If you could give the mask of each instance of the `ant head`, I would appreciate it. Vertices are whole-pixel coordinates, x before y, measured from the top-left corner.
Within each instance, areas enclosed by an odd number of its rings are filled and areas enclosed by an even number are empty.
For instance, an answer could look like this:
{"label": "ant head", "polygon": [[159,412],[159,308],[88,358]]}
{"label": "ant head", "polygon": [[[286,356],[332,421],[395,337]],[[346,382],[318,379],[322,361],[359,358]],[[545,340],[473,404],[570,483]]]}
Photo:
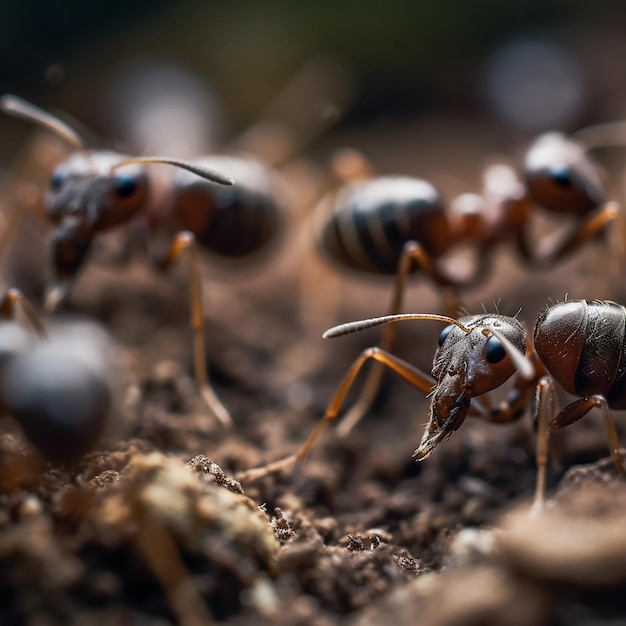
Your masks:
{"label": "ant head", "polygon": [[129,221],[145,209],[148,197],[148,178],[145,168],[138,164],[119,165],[129,160],[129,157],[106,151],[93,151],[88,153],[76,152],[56,167],[51,177],[46,204],[46,211],[49,218],[57,224],[68,216],[89,223],[94,230],[101,231]]}
{"label": "ant head", "polygon": [[323,337],[335,337],[384,324],[407,320],[430,320],[448,323],[440,334],[439,341],[440,346],[435,355],[433,373],[436,383],[432,395],[429,421],[421,442],[413,456],[421,460],[428,458],[438,444],[460,427],[468,413],[472,398],[488,392],[501,385],[517,371],[523,378],[532,379],[535,375],[534,367],[524,354],[526,347],[526,333],[522,325],[514,318],[493,314],[484,314],[464,317],[457,319],[435,314],[397,314],[340,325],[325,332]]}
{"label": "ant head", "polygon": [[471,394],[472,397],[484,394],[498,387],[514,374],[519,367],[518,354],[524,355],[526,347],[526,332],[517,319],[497,314],[479,314],[460,318],[458,321],[466,330],[452,324],[443,329],[439,337],[439,348],[434,356],[433,375],[441,386],[454,381],[452,386],[464,395]]}
{"label": "ant head", "polygon": [[412,455],[420,460],[427,459],[439,443],[448,437],[462,425],[469,410],[472,398],[486,393],[500,386],[519,369],[528,374],[534,374],[532,366],[524,356],[526,345],[526,332],[516,319],[499,315],[482,314],[460,318],[456,324],[445,327],[438,338],[440,346],[434,358],[433,375],[437,382],[431,401],[429,421],[419,446]]}
{"label": "ant head", "polygon": [[536,139],[527,151],[524,164],[526,185],[531,199],[549,211],[579,215],[587,213],[597,207],[605,201],[606,195],[599,168],[591,159],[582,145],[558,133],[547,133]]}

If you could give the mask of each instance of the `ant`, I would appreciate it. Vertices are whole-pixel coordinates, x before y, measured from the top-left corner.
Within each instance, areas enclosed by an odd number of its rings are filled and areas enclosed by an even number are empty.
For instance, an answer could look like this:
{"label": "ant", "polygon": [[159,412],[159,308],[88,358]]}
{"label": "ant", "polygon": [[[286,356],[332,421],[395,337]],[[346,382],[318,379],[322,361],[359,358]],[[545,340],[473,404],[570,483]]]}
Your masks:
{"label": "ant", "polygon": [[[616,472],[625,475],[618,439],[609,409],[626,409],[626,307],[610,301],[571,300],[552,305],[539,315],[535,325],[532,343],[528,342],[525,329],[516,318],[497,314],[484,314],[465,316],[458,319],[436,314],[398,314],[343,324],[326,331],[323,337],[336,337],[372,327],[404,320],[434,320],[448,324],[439,335],[439,347],[435,354],[431,376],[409,363],[378,347],[367,348],[356,359],[339,384],[323,417],[296,453],[278,461],[239,473],[237,480],[252,480],[291,466],[304,458],[329,423],[336,418],[346,395],[363,365],[371,359],[390,369],[411,385],[431,397],[429,421],[420,443],[412,455],[419,461],[427,459],[439,444],[460,428],[466,417],[470,416],[496,423],[509,423],[522,417],[535,390],[537,397],[536,418],[538,431],[536,449],[538,471],[535,495],[535,508],[541,507],[544,499],[549,434],[578,421],[594,407],[601,408]],[[514,386],[503,403],[493,409],[488,394],[517,373]],[[553,410],[556,382],[566,391],[579,397],[555,415]]]}
{"label": "ant", "polygon": [[[144,219],[152,230],[166,219],[155,211],[150,196],[150,185],[155,183],[144,166],[150,164],[168,164],[186,171],[191,177],[204,179],[206,191],[214,183],[231,188],[234,181],[206,164],[162,157],[131,157],[109,151],[89,150],[85,141],[69,126],[53,115],[15,96],[5,95],[0,100],[0,108],[5,112],[47,128],[68,142],[76,150],[67,159],[59,164],[51,175],[50,186],[45,203],[47,216],[54,225],[51,243],[52,279],[45,297],[44,310],[52,313],[67,297],[78,273],[82,268],[95,238],[101,233],[117,226]],[[231,426],[232,419],[210,385],[206,369],[202,307],[202,292],[197,255],[196,234],[203,242],[204,232],[211,215],[218,215],[213,206],[205,206],[205,213],[197,212],[201,219],[183,221],[183,229],[177,233],[165,253],[151,259],[157,269],[167,269],[183,250],[188,250],[189,257],[191,320],[194,336],[194,357],[196,381],[207,404],[224,425]],[[188,199],[203,193],[193,180],[186,179],[175,189],[183,198],[180,206],[183,215],[188,215],[191,208]],[[236,193],[247,195],[246,187]]]}
{"label": "ant", "polygon": [[[320,246],[331,258],[345,267],[369,273],[396,274],[403,287],[403,276],[417,269],[423,271],[441,288],[454,290],[465,289],[485,280],[489,264],[489,255],[495,245],[514,240],[524,262],[544,269],[556,263],[602,232],[608,223],[617,218],[618,204],[608,201],[599,168],[581,143],[557,133],[545,133],[532,143],[525,155],[522,180],[511,165],[495,163],[484,169],[482,194],[462,194],[454,199],[449,210],[439,191],[427,181],[409,176],[373,176],[373,169],[358,152],[351,150],[340,151],[335,158],[332,168],[345,183],[335,195],[332,214],[321,229]],[[529,244],[527,232],[531,217],[537,207],[574,218],[574,226],[569,234],[545,251],[546,242],[540,242],[534,251]],[[478,264],[469,277],[462,278],[446,275],[436,264],[455,244],[467,242],[477,247]]]}
{"label": "ant", "polygon": [[[589,241],[605,232],[607,225],[618,218],[620,209],[617,202],[608,202],[599,168],[581,143],[558,133],[545,133],[532,143],[525,155],[522,181],[514,168],[506,163],[493,163],[484,170],[482,194],[462,194],[455,198],[448,210],[440,192],[426,180],[405,176],[372,176],[372,169],[356,151],[348,151],[338,154],[334,166],[339,178],[349,181],[335,196],[333,214],[323,227],[320,238],[321,247],[333,259],[346,267],[372,273],[395,274],[395,282],[388,315],[397,314],[401,309],[408,276],[414,269],[424,272],[444,291],[448,313],[454,316],[460,308],[458,291],[473,287],[485,280],[492,266],[492,254],[496,245],[512,241],[524,262],[533,268],[548,269]],[[538,207],[572,218],[573,225],[569,233],[556,242],[549,236],[532,249],[528,242],[531,217]],[[453,246],[461,243],[469,243],[476,250],[477,264],[469,276],[458,278],[445,273],[437,263]],[[346,434],[369,408],[376,397],[382,378],[382,367],[374,365],[360,395],[342,425],[342,432]],[[385,330],[378,347],[391,351],[395,338],[395,325],[390,325]]]}
{"label": "ant", "polygon": [[[9,289],[0,301],[0,381],[0,404],[5,411],[19,422],[26,436],[48,461],[65,463],[75,461],[94,448],[110,425],[109,415],[113,404],[112,357],[108,338],[102,330],[90,324],[85,324],[56,327],[50,335],[44,329],[33,307],[18,289]],[[38,335],[38,341],[20,325],[8,319],[19,305]]]}
{"label": "ant", "polygon": [[[157,157],[130,157],[108,151],[90,150],[77,132],[58,118],[19,98],[8,95],[0,98],[0,110],[50,129],[76,150],[53,171],[46,200],[46,214],[55,226],[52,238],[52,279],[44,300],[44,310],[52,312],[66,299],[97,235],[118,225],[128,224],[136,228],[132,234],[156,234],[156,230],[177,234],[165,253],[152,256],[153,265],[160,270],[167,269],[184,249],[189,251],[191,322],[194,335],[194,367],[196,380],[204,399],[223,425],[232,426],[232,418],[215,393],[208,380],[202,312],[202,293],[197,256],[197,245],[220,257],[230,260],[246,258],[267,248],[282,229],[284,214],[280,193],[284,188],[273,169],[335,122],[349,104],[352,92],[350,76],[341,65],[330,59],[316,59],[306,64],[268,106],[263,118],[239,137],[237,144],[240,154],[202,156],[190,161]],[[179,168],[174,179],[166,184],[142,166],[154,163],[166,163]],[[248,155],[259,151],[261,145],[266,148],[263,160]],[[277,121],[289,111],[290,125]],[[237,182],[222,174],[222,170],[230,172]]]}

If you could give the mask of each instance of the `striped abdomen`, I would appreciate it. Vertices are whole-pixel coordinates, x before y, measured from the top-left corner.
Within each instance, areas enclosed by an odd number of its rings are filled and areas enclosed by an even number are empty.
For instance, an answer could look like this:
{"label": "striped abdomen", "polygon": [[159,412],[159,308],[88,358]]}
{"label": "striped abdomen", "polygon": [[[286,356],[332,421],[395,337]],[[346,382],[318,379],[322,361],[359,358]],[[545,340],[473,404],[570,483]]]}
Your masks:
{"label": "striped abdomen", "polygon": [[535,327],[534,342],[537,353],[551,375],[566,391],[579,396],[603,395],[613,409],[626,409],[626,352],[625,348],[626,320],[626,308],[614,302],[578,300],[560,303],[548,308],[538,319]]}
{"label": "striped abdomen", "polygon": [[423,180],[407,177],[383,177],[345,187],[337,194],[334,213],[321,234],[321,245],[333,259],[350,268],[367,272],[394,273],[404,244],[409,241],[417,241],[434,258],[441,256],[450,245],[450,230],[442,198],[437,190],[429,183]]}
{"label": "striped abdomen", "polygon": [[275,199],[276,190],[270,174],[260,163],[244,158],[217,155],[196,160],[203,165],[226,173],[236,181],[232,188],[206,182],[185,171],[178,172],[175,184],[175,196],[173,212],[178,218],[183,229],[192,231],[200,244],[217,254],[227,257],[239,257],[254,253],[266,247],[280,230],[280,212]]}

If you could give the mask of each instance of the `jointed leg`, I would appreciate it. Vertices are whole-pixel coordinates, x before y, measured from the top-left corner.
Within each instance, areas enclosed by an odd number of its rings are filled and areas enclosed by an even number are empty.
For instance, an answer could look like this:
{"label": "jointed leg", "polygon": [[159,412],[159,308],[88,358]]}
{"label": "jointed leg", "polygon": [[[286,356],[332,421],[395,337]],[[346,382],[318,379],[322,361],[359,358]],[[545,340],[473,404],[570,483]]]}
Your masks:
{"label": "jointed leg", "polygon": [[622,456],[619,449],[619,442],[614,424],[611,418],[609,408],[606,399],[600,395],[595,395],[574,401],[563,409],[550,425],[550,431],[553,432],[571,424],[577,421],[586,415],[592,408],[597,407],[601,408],[609,442],[610,449],[616,472],[620,475],[625,475],[624,464]]}
{"label": "jointed leg", "polygon": [[[441,274],[432,260],[419,243],[412,241],[405,243],[398,265],[391,303],[387,315],[399,313],[402,307],[407,280],[414,263],[425,273],[431,277],[440,287],[447,290],[450,295],[447,308],[454,307],[452,315],[456,315],[459,305],[458,299],[454,291],[454,283]],[[383,363],[373,363],[358,399],[348,412],[338,429],[338,436],[346,436],[370,408],[378,394],[383,374]],[[384,327],[381,340],[377,346],[384,351],[391,351],[396,337],[396,324],[389,324]]]}
{"label": "jointed leg", "polygon": [[550,267],[578,249],[588,241],[594,238],[606,228],[608,224],[618,219],[620,214],[620,205],[615,202],[608,202],[592,213],[572,230],[572,232],[563,240],[554,245],[551,238],[544,239],[541,246],[549,250],[537,253],[531,252],[522,230],[518,231],[517,245],[522,256],[531,264],[538,267]]}
{"label": "jointed leg", "polygon": [[190,300],[191,323],[193,334],[194,366],[195,377],[202,396],[212,411],[224,426],[231,427],[232,419],[228,411],[220,401],[209,383],[206,362],[204,324],[202,309],[202,287],[199,272],[196,241],[192,233],[185,231],[179,233],[170,247],[162,258],[158,262],[159,266],[163,268],[169,267],[183,250],[188,249],[189,259]]}
{"label": "jointed leg", "polygon": [[435,383],[434,379],[412,365],[376,347],[365,349],[351,366],[338,386],[332,398],[324,415],[310,434],[304,444],[298,449],[296,453],[277,461],[258,468],[242,471],[235,476],[239,480],[253,480],[286,468],[290,467],[305,457],[316,441],[331,421],[335,419],[344,400],[355,379],[365,362],[369,359],[373,359],[378,363],[391,369],[408,383],[426,394],[431,391]]}
{"label": "jointed leg", "polygon": [[549,425],[552,421],[554,400],[554,389],[550,378],[544,377],[539,382],[537,386],[536,396],[536,426],[537,430],[536,439],[536,457],[537,473],[535,493],[532,510],[537,513],[543,508],[545,500],[546,477],[547,465],[549,453],[549,440],[550,430]]}

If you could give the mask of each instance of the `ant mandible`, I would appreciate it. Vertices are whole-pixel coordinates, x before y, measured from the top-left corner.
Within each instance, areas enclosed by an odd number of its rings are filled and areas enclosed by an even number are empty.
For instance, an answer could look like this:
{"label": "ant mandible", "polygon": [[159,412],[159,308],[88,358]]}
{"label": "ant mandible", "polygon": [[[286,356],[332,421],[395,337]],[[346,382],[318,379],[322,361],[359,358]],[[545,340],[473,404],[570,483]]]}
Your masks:
{"label": "ant mandible", "polygon": [[[55,226],[51,239],[52,279],[45,296],[44,309],[49,312],[55,310],[67,297],[79,271],[83,266],[94,240],[101,232],[143,218],[156,227],[159,216],[153,210],[150,195],[151,180],[144,164],[168,164],[184,170],[211,183],[227,186],[233,186],[233,180],[208,165],[162,157],[131,157],[114,152],[88,149],[85,141],[70,127],[55,116],[13,95],[5,95],[0,100],[0,109],[7,113],[45,127],[67,141],[76,151],[56,167],[51,177],[46,202],[46,215]],[[191,316],[193,333],[195,377],[203,397],[213,412],[224,425],[231,425],[232,419],[210,385],[207,373],[202,308],[202,288],[199,273],[196,245],[196,231],[184,230],[177,232],[165,253],[151,260],[160,270],[169,267],[183,250],[188,250],[189,258]],[[197,189],[186,180],[180,190]]]}
{"label": "ant mandible", "polygon": [[[532,143],[525,155],[522,181],[513,167],[504,163],[495,163],[484,169],[482,194],[462,194],[454,199],[448,211],[438,189],[425,180],[404,176],[371,177],[372,169],[356,151],[348,151],[338,155],[335,166],[340,178],[352,181],[338,191],[334,201],[334,212],[322,229],[320,245],[336,262],[360,271],[395,274],[395,282],[388,315],[397,314],[401,311],[408,274],[417,269],[429,276],[445,293],[448,312],[454,316],[460,307],[458,292],[475,286],[486,279],[491,269],[492,252],[497,245],[512,241],[524,262],[533,268],[548,269],[604,231],[621,213],[617,202],[608,202],[599,169],[581,143],[557,133],[545,133]],[[570,216],[574,223],[569,233],[556,242],[548,236],[532,250],[528,233],[531,217],[538,206],[552,213]],[[458,278],[445,273],[437,263],[451,247],[460,243],[468,243],[476,248],[477,264],[469,276]],[[347,433],[370,407],[376,396],[382,379],[382,367],[374,364],[360,394],[342,425],[342,433]],[[391,351],[395,338],[395,324],[385,328],[378,347]]]}
{"label": "ant mandible", "polygon": [[[616,431],[608,409],[626,409],[626,307],[613,302],[574,300],[551,305],[539,316],[535,325],[532,344],[528,342],[524,328],[516,318],[495,314],[470,315],[457,319],[435,314],[399,314],[344,324],[328,330],[323,337],[335,337],[380,325],[406,320],[433,320],[448,323],[439,336],[439,347],[434,356],[432,376],[379,347],[368,348],[356,359],[339,384],[322,419],[296,453],[278,461],[239,473],[238,480],[252,480],[291,466],[304,458],[329,423],[336,418],[346,395],[363,365],[371,359],[392,370],[412,386],[431,397],[429,421],[420,443],[413,455],[419,461],[427,459],[438,445],[460,427],[468,416],[496,423],[510,423],[523,415],[535,391],[538,399],[536,410],[537,430],[536,460],[538,469],[534,506],[540,507],[544,499],[549,434],[579,420],[597,405],[602,411],[615,469],[622,476],[625,472]],[[487,394],[505,383],[517,371],[514,386],[504,401],[493,409]],[[579,397],[554,415],[555,382],[561,385],[564,390]]]}

